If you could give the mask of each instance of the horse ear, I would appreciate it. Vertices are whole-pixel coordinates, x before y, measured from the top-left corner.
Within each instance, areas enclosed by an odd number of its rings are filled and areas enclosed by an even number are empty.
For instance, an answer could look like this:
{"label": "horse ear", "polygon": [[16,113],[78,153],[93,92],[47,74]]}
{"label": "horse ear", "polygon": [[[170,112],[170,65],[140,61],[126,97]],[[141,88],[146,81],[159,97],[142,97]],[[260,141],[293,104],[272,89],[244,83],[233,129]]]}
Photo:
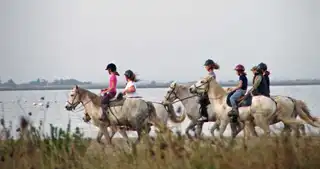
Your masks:
{"label": "horse ear", "polygon": [[175,81],[173,82],[172,82],[170,86],[171,88],[175,88],[176,86],[176,81]]}
{"label": "horse ear", "polygon": [[79,88],[77,84],[76,87],[77,91]]}

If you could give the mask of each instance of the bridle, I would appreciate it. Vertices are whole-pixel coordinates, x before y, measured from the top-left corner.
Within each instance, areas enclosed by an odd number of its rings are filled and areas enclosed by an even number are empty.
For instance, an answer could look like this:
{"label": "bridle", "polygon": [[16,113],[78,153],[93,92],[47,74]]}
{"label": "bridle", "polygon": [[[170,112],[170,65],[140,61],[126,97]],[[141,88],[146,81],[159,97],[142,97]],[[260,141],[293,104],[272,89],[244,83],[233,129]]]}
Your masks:
{"label": "bridle", "polygon": [[[209,84],[210,80],[203,81],[202,79],[201,84],[202,85],[196,86],[196,84],[192,84],[194,85],[190,86],[196,89],[196,91],[200,89],[200,90],[204,90],[203,94],[204,93],[207,93],[208,92],[210,87],[210,82]],[[213,98],[209,98],[209,99],[213,99],[216,100],[221,98],[225,96],[223,95]],[[207,85],[209,86],[205,89],[203,89],[199,88],[205,85]],[[195,93],[199,95],[201,94],[197,92],[196,92]],[[213,78],[212,76],[211,78]]]}
{"label": "bridle", "polygon": [[75,95],[73,97],[72,102],[67,101],[67,102],[69,105],[72,111],[74,111],[79,104],[81,103],[83,107],[87,104],[93,100],[89,99],[89,101],[85,103],[82,102],[81,99],[79,99],[79,100],[75,102],[75,98],[76,100],[77,96],[79,96],[79,98],[81,98],[81,95],[79,91],[77,90],[76,89]]}
{"label": "bridle", "polygon": [[177,102],[189,99],[200,95],[196,94],[183,98],[180,98],[176,92],[175,90],[176,90],[177,85],[174,85],[174,87],[171,86],[169,87],[171,91],[168,95],[165,96],[166,101],[167,100],[169,100],[171,95],[173,94],[175,98],[174,100],[177,100],[171,103],[173,104]]}

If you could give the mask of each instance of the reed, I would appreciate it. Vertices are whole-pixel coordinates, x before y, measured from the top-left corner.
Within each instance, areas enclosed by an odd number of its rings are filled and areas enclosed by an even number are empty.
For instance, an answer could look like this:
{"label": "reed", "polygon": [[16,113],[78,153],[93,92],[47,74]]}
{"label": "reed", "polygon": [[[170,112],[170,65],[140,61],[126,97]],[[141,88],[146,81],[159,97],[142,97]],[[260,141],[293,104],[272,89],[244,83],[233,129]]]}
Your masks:
{"label": "reed", "polygon": [[235,140],[234,144],[229,144],[230,140],[228,139],[220,141],[211,139],[197,140],[189,140],[179,134],[173,135],[171,132],[159,133],[155,139],[151,139],[147,136],[143,137],[142,142],[137,145],[128,145],[121,139],[113,139],[114,146],[104,146],[99,144],[94,140],[84,138],[82,133],[78,130],[74,131],[70,131],[70,125],[64,130],[51,126],[50,135],[46,136],[41,135],[38,130],[21,123],[21,137],[15,140],[10,138],[1,141],[0,146],[0,169],[100,169],[104,168],[121,169],[149,169],[153,168],[180,169],[180,168],[187,169],[248,169],[252,168],[257,169],[261,168],[272,169],[285,168],[289,169],[298,168],[300,169],[305,168],[311,169],[320,167],[320,138],[317,133],[310,136],[299,138],[274,136],[276,137],[267,137],[251,138],[246,144],[240,139]]}

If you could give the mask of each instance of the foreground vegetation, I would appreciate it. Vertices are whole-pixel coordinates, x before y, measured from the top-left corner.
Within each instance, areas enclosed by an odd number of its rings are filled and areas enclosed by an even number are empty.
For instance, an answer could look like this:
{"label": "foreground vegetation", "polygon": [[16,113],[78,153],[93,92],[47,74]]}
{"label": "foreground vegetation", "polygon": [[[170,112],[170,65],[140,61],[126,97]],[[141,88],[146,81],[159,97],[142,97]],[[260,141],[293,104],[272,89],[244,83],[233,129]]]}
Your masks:
{"label": "foreground vegetation", "polygon": [[[261,168],[273,169],[282,168],[289,169],[306,168],[311,169],[320,167],[320,137],[316,136],[310,136],[297,139],[290,137],[253,138],[246,144],[240,139],[233,144],[225,144],[228,140],[223,141],[211,140],[204,140],[190,141],[179,135],[165,134],[160,134],[152,141],[145,137],[140,144],[129,146],[120,139],[113,139],[114,147],[100,145],[93,140],[84,138],[80,131],[70,132],[70,125],[65,131],[51,126],[51,135],[43,138],[35,128],[30,130],[29,134],[25,134],[19,139],[14,140],[10,139],[1,141],[0,146],[0,169],[61,169],[98,169],[102,168],[123,169],[149,169],[153,168],[188,169],[230,169],[228,168],[247,169],[252,168],[257,169]],[[21,125],[21,130],[23,134],[27,129],[27,122],[22,120]]]}

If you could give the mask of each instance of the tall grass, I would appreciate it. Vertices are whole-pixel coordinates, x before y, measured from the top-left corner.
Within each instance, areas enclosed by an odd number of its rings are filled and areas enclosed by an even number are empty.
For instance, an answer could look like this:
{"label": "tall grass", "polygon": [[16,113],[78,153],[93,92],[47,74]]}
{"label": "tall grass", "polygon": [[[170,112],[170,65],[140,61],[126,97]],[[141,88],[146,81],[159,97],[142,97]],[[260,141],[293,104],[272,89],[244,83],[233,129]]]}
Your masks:
{"label": "tall grass", "polygon": [[268,137],[252,138],[246,145],[240,140],[236,140],[236,144],[225,144],[227,140],[223,141],[211,140],[203,140],[191,141],[180,135],[173,135],[170,133],[162,134],[158,134],[156,138],[152,140],[145,136],[140,144],[128,146],[122,139],[113,139],[114,146],[103,146],[90,139],[84,138],[82,133],[78,130],[70,131],[70,122],[66,130],[51,126],[50,135],[45,137],[41,135],[38,129],[30,128],[29,129],[22,125],[21,132],[24,133],[23,137],[15,140],[11,138],[1,141],[0,146],[0,169],[97,169],[103,168],[122,169],[151,169],[155,168],[178,169],[227,169],[231,168],[242,169],[260,169],[264,168],[271,169],[278,169],[319,168],[320,164],[320,140],[317,135],[305,137],[297,139],[292,137]]}

